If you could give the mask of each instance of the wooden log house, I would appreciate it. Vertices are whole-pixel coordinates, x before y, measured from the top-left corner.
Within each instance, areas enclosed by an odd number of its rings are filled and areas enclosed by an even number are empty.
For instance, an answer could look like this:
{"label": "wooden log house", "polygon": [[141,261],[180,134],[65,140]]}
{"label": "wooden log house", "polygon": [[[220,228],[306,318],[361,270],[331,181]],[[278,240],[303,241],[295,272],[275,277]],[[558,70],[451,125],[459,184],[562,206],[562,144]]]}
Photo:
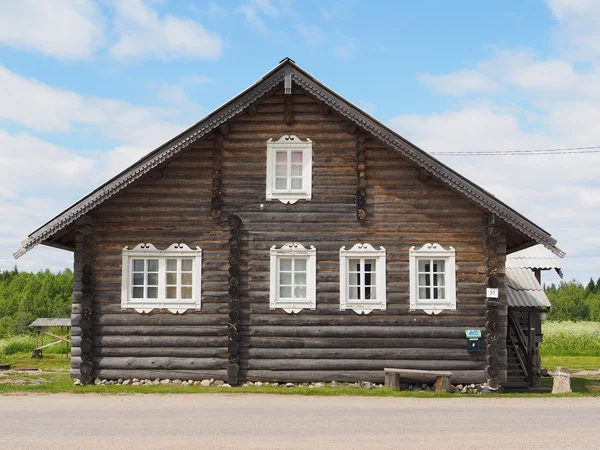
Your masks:
{"label": "wooden log house", "polygon": [[[29,235],[16,257],[41,244],[73,251],[75,277],[72,312],[72,375],[88,383],[96,377],[111,379],[124,378],[223,379],[235,384],[243,380],[288,382],[323,381],[383,381],[385,368],[449,370],[454,383],[488,382],[493,389],[507,381],[507,286],[504,263],[508,254],[538,243],[563,256],[550,234],[329,89],[289,59],[283,61],[246,90],[103,185]],[[466,329],[482,331],[481,345],[467,349]]]}

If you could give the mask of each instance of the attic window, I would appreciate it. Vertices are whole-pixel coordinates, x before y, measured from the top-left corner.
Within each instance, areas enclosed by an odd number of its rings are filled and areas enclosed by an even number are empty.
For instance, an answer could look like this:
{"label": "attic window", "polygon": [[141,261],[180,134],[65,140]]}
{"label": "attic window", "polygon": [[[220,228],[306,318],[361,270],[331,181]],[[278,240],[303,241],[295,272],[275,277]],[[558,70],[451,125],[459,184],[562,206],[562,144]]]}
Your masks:
{"label": "attic window", "polygon": [[304,142],[294,135],[284,135],[277,141],[267,140],[267,168],[266,191],[266,200],[278,199],[283,203],[293,204],[300,200],[311,200],[312,178],[312,142],[309,138]]}
{"label": "attic window", "polygon": [[146,313],[156,309],[166,309],[173,313],[182,313],[189,309],[201,309],[201,280],[202,250],[197,246],[195,251],[184,244],[173,244],[165,250],[159,250],[151,244],[141,243],[131,250],[125,247],[122,252],[122,282],[121,305],[122,309],[133,309],[141,313]]}
{"label": "attic window", "polygon": [[452,246],[447,250],[440,245],[427,243],[419,249],[411,248],[409,252],[410,262],[409,268],[410,274],[410,310],[414,311],[420,309],[429,314],[439,314],[443,309],[456,310],[456,274],[455,251]]}

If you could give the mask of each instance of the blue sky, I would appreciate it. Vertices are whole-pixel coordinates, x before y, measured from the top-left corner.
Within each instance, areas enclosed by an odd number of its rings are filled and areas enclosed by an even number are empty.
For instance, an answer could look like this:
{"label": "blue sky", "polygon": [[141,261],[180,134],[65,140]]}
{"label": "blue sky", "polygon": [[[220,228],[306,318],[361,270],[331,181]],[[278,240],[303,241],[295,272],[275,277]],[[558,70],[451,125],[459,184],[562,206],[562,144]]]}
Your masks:
{"label": "blue sky", "polygon": [[[132,162],[181,131],[258,79],[285,57],[290,57],[314,76],[422,148],[430,152],[546,148],[600,145],[600,2],[589,0],[505,1],[362,1],[238,0],[234,1],[66,0],[58,2],[21,1],[0,3],[0,159],[3,175],[0,185],[0,270],[13,267],[12,255],[27,234]],[[600,277],[600,187],[599,174],[600,154],[499,157],[438,157],[551,232],[568,255],[564,262],[565,277],[583,280]],[[71,253],[39,247],[18,261],[21,270],[58,269],[71,265]]]}

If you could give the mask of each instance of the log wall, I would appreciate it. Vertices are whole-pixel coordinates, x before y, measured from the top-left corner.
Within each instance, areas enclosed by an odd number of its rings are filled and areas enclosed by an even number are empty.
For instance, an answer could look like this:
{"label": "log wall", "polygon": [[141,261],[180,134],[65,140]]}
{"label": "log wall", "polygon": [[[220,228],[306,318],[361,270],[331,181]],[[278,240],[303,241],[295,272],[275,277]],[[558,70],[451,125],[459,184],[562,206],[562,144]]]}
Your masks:
{"label": "log wall", "polygon": [[[228,377],[229,226],[226,219],[233,213],[242,218],[244,247],[240,265],[239,379],[279,381],[367,380],[383,382],[383,367],[453,370],[455,383],[486,381],[486,352],[467,353],[464,329],[486,329],[485,287],[486,273],[485,228],[482,211],[464,198],[422,173],[382,144],[368,137],[360,147],[364,155],[365,219],[357,219],[357,138],[341,115],[324,113],[320,104],[294,88],[292,115],[281,90],[230,124],[221,144],[207,138],[162,169],[160,177],[146,177],[102,205],[95,213],[94,260],[96,310],[94,316],[94,366],[99,377],[151,376],[188,379]],[[178,315],[157,311],[147,314],[120,310],[121,248],[134,246],[147,241],[162,249],[177,241],[203,248],[202,310]],[[457,276],[457,310],[434,315],[409,311],[409,248],[430,242],[456,248]],[[339,248],[365,242],[387,250],[387,311],[374,311],[366,316],[339,310]],[[275,244],[277,248],[291,241],[317,248],[317,309],[294,314],[269,309],[269,248]],[[292,134],[313,140],[313,199],[290,205],[265,200],[266,140]],[[220,218],[212,213],[214,150],[219,148],[221,163]],[[498,368],[506,372],[506,350],[500,350]],[[503,271],[505,243],[498,243],[498,258]],[[74,327],[74,362],[78,356],[78,327]],[[506,316],[500,316],[499,327],[506,327]]]}

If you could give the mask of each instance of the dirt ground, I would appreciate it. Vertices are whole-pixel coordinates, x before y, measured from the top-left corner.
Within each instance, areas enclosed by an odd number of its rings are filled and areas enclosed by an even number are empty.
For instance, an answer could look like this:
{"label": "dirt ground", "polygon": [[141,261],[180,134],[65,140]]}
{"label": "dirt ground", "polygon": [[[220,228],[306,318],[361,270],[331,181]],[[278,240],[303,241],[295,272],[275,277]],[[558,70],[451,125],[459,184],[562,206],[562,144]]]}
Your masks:
{"label": "dirt ground", "polygon": [[94,447],[127,449],[198,448],[216,449],[241,448],[303,448],[461,448],[522,449],[539,448],[600,448],[600,398],[464,398],[442,399],[286,396],[262,395],[137,395],[121,396],[55,394],[39,395],[0,396],[0,449],[75,448],[87,449]]}

